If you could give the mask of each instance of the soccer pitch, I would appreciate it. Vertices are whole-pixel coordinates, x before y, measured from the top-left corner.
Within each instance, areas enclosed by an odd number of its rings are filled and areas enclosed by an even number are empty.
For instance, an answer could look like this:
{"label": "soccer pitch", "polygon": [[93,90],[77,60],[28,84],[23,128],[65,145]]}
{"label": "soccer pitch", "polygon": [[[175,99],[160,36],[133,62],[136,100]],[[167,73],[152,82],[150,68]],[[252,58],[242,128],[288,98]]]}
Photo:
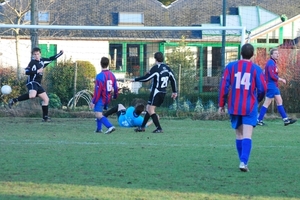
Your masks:
{"label": "soccer pitch", "polygon": [[[55,119],[49,123],[41,123],[40,119],[30,118],[0,118],[0,199],[128,199],[220,199],[290,199],[300,199],[300,167],[299,122],[285,127],[280,119],[272,121],[266,121],[267,126],[255,128],[253,138],[253,146],[249,164],[250,173],[240,172],[238,168],[239,162],[235,148],[235,134],[228,121],[194,121],[189,119],[179,120],[160,119],[164,132],[160,134],[150,133],[155,129],[152,125],[143,133],[135,133],[132,128],[121,128],[116,125],[116,131],[109,135],[94,133],[95,122],[92,118],[88,119],[75,118],[69,119]],[[115,119],[111,119],[113,124],[117,124]]]}

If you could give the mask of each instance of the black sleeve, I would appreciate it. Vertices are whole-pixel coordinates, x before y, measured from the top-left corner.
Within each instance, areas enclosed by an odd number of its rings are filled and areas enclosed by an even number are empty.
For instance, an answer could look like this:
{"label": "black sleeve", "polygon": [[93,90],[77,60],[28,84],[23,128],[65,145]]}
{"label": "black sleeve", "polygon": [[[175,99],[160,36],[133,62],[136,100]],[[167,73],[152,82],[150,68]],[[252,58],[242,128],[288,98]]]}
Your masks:
{"label": "black sleeve", "polygon": [[59,53],[55,55],[50,57],[51,58],[42,58],[44,62],[44,68],[53,61],[55,60],[63,54],[63,53],[61,50]]}
{"label": "black sleeve", "polygon": [[28,75],[32,75],[37,74],[37,70],[35,67],[35,71],[31,70],[33,69],[34,62],[32,60],[25,69],[25,74]]}
{"label": "black sleeve", "polygon": [[175,77],[173,72],[171,71],[173,70],[170,70],[170,74],[169,79],[171,83],[172,91],[173,93],[177,93],[177,86]]}

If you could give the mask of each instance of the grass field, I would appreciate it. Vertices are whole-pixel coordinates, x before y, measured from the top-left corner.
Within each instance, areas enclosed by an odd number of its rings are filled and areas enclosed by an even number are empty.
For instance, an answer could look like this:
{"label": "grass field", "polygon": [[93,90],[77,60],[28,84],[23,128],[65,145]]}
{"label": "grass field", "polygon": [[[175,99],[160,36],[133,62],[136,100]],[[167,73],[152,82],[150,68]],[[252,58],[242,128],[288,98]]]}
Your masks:
{"label": "grass field", "polygon": [[[240,172],[238,168],[239,163],[235,147],[235,136],[228,121],[210,121],[174,120],[161,119],[161,123],[165,132],[161,134],[154,134],[150,132],[155,128],[150,126],[144,133],[135,133],[133,129],[119,128],[110,135],[98,134],[93,133],[95,126],[94,119],[55,119],[49,123],[41,123],[40,119],[30,118],[0,118],[0,199],[8,200],[13,199],[117,199],[133,199],[137,200],[160,199],[203,199],[207,200],[218,199],[273,199],[300,199],[300,139],[299,134],[300,122],[284,128],[282,120],[266,121],[267,126],[255,128],[253,139],[253,147],[249,165],[250,172],[246,173]],[[116,125],[115,118],[110,120]]]}

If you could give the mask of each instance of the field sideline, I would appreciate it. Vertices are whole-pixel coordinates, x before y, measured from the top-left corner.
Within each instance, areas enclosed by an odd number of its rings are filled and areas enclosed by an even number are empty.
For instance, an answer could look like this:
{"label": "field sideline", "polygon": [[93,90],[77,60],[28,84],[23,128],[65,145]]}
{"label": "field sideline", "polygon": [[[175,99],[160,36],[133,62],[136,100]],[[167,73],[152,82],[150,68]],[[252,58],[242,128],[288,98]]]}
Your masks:
{"label": "field sideline", "polygon": [[[249,165],[250,172],[246,173],[240,172],[238,168],[239,163],[235,149],[234,131],[231,129],[229,121],[194,121],[189,119],[179,120],[162,119],[161,123],[164,130],[164,134],[154,134],[150,132],[155,129],[152,125],[143,133],[135,133],[132,128],[121,128],[117,126],[117,130],[110,135],[98,134],[94,133],[95,123],[94,119],[68,118],[53,119],[51,123],[42,123],[38,118],[14,118],[0,118],[0,199],[131,199],[231,199],[285,199],[289,200],[300,199],[299,144],[299,122],[285,127],[280,119],[266,121],[267,126],[254,128],[253,147]],[[115,118],[111,118],[112,122],[116,124]]]}

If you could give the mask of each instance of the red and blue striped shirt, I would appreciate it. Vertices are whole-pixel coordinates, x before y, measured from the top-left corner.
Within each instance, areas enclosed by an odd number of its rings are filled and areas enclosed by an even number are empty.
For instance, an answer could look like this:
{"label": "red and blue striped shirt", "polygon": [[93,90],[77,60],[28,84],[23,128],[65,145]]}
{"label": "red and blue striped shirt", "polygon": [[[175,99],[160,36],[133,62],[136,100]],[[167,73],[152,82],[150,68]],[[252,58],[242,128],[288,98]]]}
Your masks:
{"label": "red and blue striped shirt", "polygon": [[111,71],[107,70],[104,70],[96,76],[94,93],[92,101],[93,104],[97,104],[99,101],[103,104],[101,105],[107,105],[110,103],[112,90],[113,92],[113,99],[116,99],[118,95],[118,88],[116,79],[114,75]]}
{"label": "red and blue striped shirt", "polygon": [[267,88],[265,80],[262,69],[257,65],[253,63],[249,60],[240,60],[238,61],[232,62],[227,65],[223,73],[222,79],[220,83],[219,102],[219,107],[224,107],[227,101],[228,107],[228,113],[235,115],[248,115],[253,109],[257,109],[258,102],[262,100],[265,94]]}
{"label": "red and blue striped shirt", "polygon": [[264,72],[265,73],[265,77],[267,84],[268,88],[277,88],[278,86],[278,78],[279,80],[277,65],[276,67],[276,62],[275,60],[271,58],[271,60],[270,58],[266,64]]}

